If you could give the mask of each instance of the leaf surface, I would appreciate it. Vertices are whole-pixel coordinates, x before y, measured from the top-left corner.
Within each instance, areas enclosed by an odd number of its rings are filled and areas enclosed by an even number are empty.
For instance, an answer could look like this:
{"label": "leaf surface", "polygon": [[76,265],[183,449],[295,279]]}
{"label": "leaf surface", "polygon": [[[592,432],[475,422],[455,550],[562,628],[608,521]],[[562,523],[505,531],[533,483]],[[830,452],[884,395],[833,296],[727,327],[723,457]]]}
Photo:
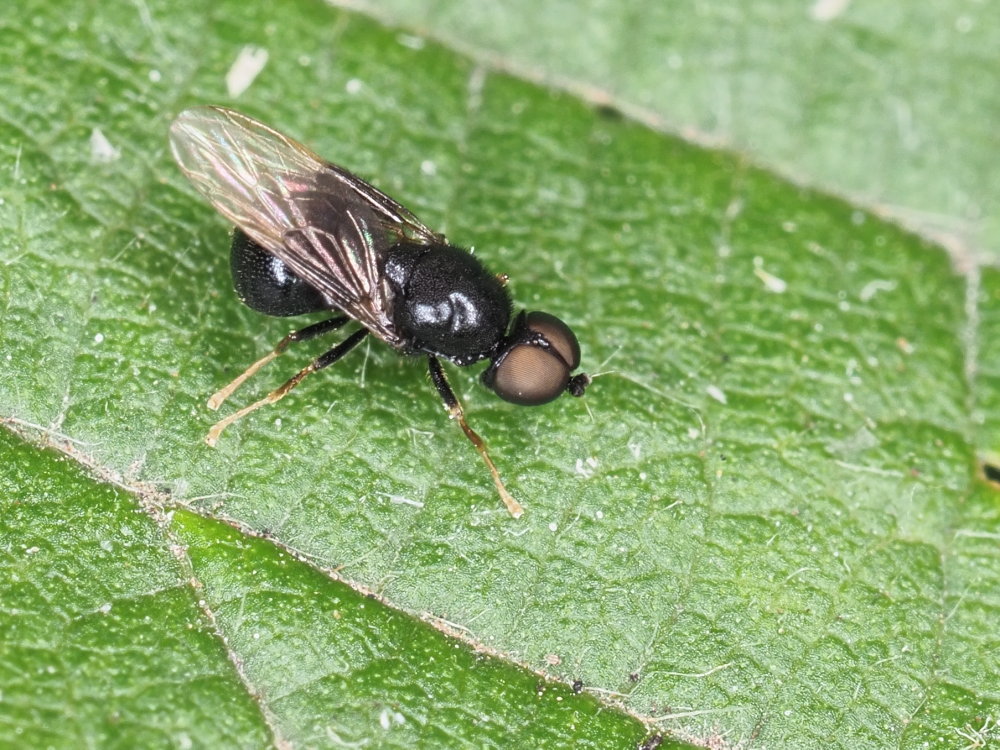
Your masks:
{"label": "leaf surface", "polygon": [[[109,513],[135,515],[157,552],[149,564],[184,600],[180,616],[208,634],[205,663],[179,667],[182,685],[200,670],[218,675],[243,717],[228,744],[290,741],[303,747],[372,742],[468,746],[634,747],[646,732],[623,708],[679,741],[776,746],[953,746],[971,733],[989,734],[1000,709],[1000,664],[996,657],[998,507],[995,489],[977,479],[976,458],[995,442],[996,364],[978,336],[998,320],[995,276],[958,277],[940,249],[837,199],[789,184],[731,154],[699,148],[346,12],[298,1],[275,11],[245,5],[145,4],[30,6],[24,19],[0,23],[0,159],[10,178],[0,186],[0,416],[19,437],[59,447],[94,471]],[[526,516],[515,522],[504,512],[474,451],[444,415],[419,360],[405,360],[377,343],[306,381],[280,404],[233,425],[213,451],[201,442],[214,418],[204,400],[300,322],[265,318],[239,305],[229,290],[226,227],[194,194],[169,159],[165,135],[170,118],[186,105],[209,102],[236,105],[366,177],[510,278],[517,305],[554,312],[574,326],[595,382],[585,398],[527,410],[499,402],[478,385],[476,368],[449,373]],[[321,341],[291,349],[250,381],[224,409],[250,403],[324,350]],[[6,495],[12,506],[41,492],[32,475],[53,470],[49,455],[6,437],[21,463]],[[18,561],[44,530],[41,518],[4,513],[3,552]],[[225,78],[248,44],[268,50],[267,64],[244,93],[228,95]],[[57,548],[95,582],[132,569],[126,557],[89,560],[69,539]],[[27,681],[5,688],[5,704],[36,710]],[[541,679],[583,682],[582,696]],[[75,491],[59,489],[51,502],[72,504]],[[447,628],[451,640],[432,632],[417,616]],[[18,710],[5,726],[36,726]],[[107,483],[134,489],[138,506]]]}
{"label": "leaf surface", "polygon": [[1000,59],[1000,29],[990,3],[953,0],[932,3],[876,4],[837,0],[687,3],[592,0],[585,3],[516,1],[494,4],[465,0],[351,0],[344,5],[363,7],[387,21],[436,37],[477,59],[579,92],[583,97],[609,101],[652,124],[707,143],[731,145],[799,181],[851,196],[928,233],[943,237],[964,266],[976,255],[995,264],[1000,254],[1000,216],[991,155],[998,151],[995,123],[1000,112],[1000,88],[993,84]]}

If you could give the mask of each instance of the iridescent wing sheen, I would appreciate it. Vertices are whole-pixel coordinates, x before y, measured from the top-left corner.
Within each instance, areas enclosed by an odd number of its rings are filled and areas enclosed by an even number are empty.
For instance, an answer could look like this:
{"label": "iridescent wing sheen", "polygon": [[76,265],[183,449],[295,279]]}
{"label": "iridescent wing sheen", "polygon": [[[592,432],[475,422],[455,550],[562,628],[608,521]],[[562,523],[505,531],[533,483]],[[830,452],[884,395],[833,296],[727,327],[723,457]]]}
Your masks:
{"label": "iridescent wing sheen", "polygon": [[182,111],[170,126],[170,143],[174,157],[191,183],[221,214],[282,261],[339,308],[393,346],[403,345],[392,324],[391,293],[380,269],[383,252],[403,240],[419,245],[444,243],[446,238],[431,231],[399,203],[343,168],[325,162],[306,147],[246,115],[221,107],[201,106]]}

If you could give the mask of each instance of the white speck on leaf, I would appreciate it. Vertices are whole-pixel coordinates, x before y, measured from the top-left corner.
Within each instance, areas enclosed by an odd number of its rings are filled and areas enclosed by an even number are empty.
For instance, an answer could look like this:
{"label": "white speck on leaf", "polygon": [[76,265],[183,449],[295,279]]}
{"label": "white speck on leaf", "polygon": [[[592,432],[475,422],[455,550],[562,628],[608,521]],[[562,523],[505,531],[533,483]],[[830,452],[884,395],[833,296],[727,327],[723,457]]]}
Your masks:
{"label": "white speck on leaf", "polygon": [[120,156],[120,151],[114,147],[103,133],[100,128],[94,128],[91,133],[90,139],[91,161],[95,163],[108,163],[117,160]]}
{"label": "white speck on leaf", "polygon": [[431,160],[425,160],[421,162],[420,167],[421,171],[424,175],[431,176],[435,175],[437,170],[435,162]]}
{"label": "white speck on leaf", "polygon": [[779,294],[784,293],[787,289],[787,282],[780,278],[769,273],[761,268],[754,268],[755,275],[761,280],[768,291]]}
{"label": "white speck on leaf", "polygon": [[827,444],[827,450],[836,455],[844,457],[853,456],[876,447],[879,445],[879,440],[875,434],[865,427],[861,427],[853,434],[841,440],[833,441]]}
{"label": "white speck on leaf", "polygon": [[94,339],[93,339],[96,344],[101,344],[104,340],[104,336],[102,333],[99,333],[95,334]]}
{"label": "white speck on leaf", "polygon": [[354,95],[359,94],[363,87],[363,84],[360,80],[356,78],[352,78],[347,81],[345,85],[345,89],[348,94]]}
{"label": "white speck on leaf", "polygon": [[400,45],[413,50],[420,50],[424,48],[425,44],[425,40],[420,37],[408,34],[398,34],[396,40]]}
{"label": "white speck on leaf", "polygon": [[407,505],[418,508],[424,508],[424,502],[413,500],[404,496],[385,493],[380,493],[382,496],[387,498],[391,503],[396,504]]}
{"label": "white speck on leaf", "polygon": [[706,393],[714,399],[723,404],[727,404],[727,396],[718,386],[712,385],[706,386]]}
{"label": "white speck on leaf", "polygon": [[872,280],[863,286],[858,295],[860,300],[866,302],[872,299],[879,291],[893,291],[897,285],[896,281],[886,280]]}
{"label": "white speck on leaf", "polygon": [[246,44],[240,51],[225,77],[227,92],[230,97],[238,97],[248,89],[266,65],[269,55],[268,51],[264,48]]}
{"label": "white speck on leaf", "polygon": [[850,3],[850,0],[816,0],[810,10],[810,15],[813,20],[821,22],[828,22],[837,18],[846,10]]}

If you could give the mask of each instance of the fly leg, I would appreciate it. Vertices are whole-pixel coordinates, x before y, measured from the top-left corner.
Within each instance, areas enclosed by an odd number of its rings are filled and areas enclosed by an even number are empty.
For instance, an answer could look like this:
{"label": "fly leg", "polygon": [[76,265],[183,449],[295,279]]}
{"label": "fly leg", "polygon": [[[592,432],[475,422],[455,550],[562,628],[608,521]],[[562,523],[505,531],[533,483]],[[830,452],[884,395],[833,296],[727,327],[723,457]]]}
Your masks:
{"label": "fly leg", "polygon": [[451,418],[456,419],[467,437],[473,444],[486,463],[501,499],[512,517],[519,518],[523,513],[523,508],[511,495],[506,488],[494,463],[488,453],[486,445],[480,436],[467,424],[462,407],[450,386],[439,361],[435,356],[429,355],[428,359],[431,378]]}
{"label": "fly leg", "polygon": [[341,327],[350,320],[347,316],[339,316],[310,325],[302,329],[293,332],[284,337],[271,352],[251,365],[241,374],[230,383],[212,395],[207,404],[210,409],[217,410],[228,397],[248,379],[264,366],[281,354],[290,344],[311,339],[335,330]]}
{"label": "fly leg", "polygon": [[[213,425],[204,441],[211,446],[215,445],[224,429],[234,422],[259,408],[268,404],[276,403],[301,382],[308,375],[331,365],[340,359],[361,342],[368,333],[368,329],[362,328],[352,334],[346,339],[330,350],[316,359],[279,387],[261,399],[241,409]],[[342,325],[342,321],[337,323],[334,327]]]}

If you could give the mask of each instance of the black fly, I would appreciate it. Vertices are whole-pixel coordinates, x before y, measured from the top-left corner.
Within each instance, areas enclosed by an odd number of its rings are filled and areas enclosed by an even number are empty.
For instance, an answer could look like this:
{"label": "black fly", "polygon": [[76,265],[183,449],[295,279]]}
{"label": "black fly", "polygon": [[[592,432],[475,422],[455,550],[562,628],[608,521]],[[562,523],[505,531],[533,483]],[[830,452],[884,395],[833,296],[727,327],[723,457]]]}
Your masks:
{"label": "black fly", "polygon": [[503,502],[515,518],[524,511],[506,489],[482,439],[467,424],[460,404],[446,379],[439,356],[465,367],[481,360],[491,360],[481,380],[502,398],[519,405],[542,405],[564,392],[580,397],[591,380],[584,374],[572,374],[581,360],[576,337],[564,322],[544,312],[519,312],[514,318],[505,276],[492,275],[473,254],[448,244],[444,236],[431,231],[399,203],[345,169],[326,162],[300,144],[250,117],[225,108],[203,106],[184,110],[170,126],[172,153],[186,176],[215,209],[236,226],[231,249],[231,266],[236,292],[247,306],[274,317],[324,311],[343,313],[289,334],[268,354],[208,400],[214,411],[247,379],[291,344],[333,331],[352,320],[363,326],[265,397],[213,425],[205,440],[213,446],[226,426],[263,405],[276,402],[311,373],[335,363],[371,332],[402,354],[427,354],[432,379],[447,409],[485,460]]}

